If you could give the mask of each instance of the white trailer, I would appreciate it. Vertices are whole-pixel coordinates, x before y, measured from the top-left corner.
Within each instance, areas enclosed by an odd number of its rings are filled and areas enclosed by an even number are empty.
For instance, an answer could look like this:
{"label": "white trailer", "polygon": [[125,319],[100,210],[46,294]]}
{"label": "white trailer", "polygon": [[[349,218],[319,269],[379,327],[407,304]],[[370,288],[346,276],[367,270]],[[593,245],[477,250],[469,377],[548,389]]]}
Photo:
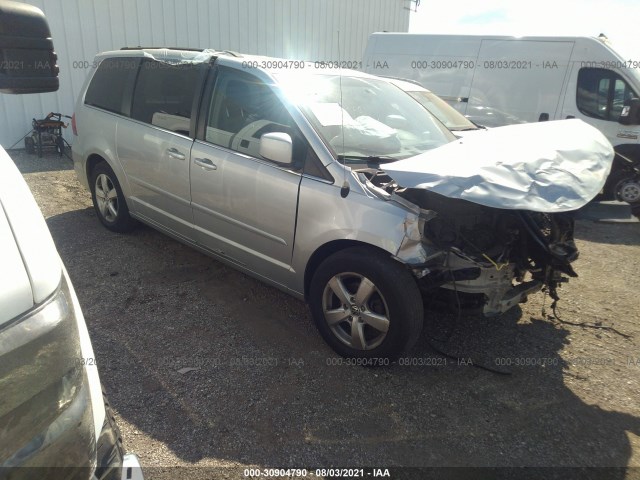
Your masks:
{"label": "white trailer", "polygon": [[623,187],[635,181],[637,187],[624,190],[628,193],[639,192],[638,177],[630,161],[640,164],[640,119],[638,114],[640,86],[640,55],[634,59],[625,58],[613,49],[605,37],[528,37],[373,33],[369,38],[363,61],[365,72],[414,80],[444,99],[475,123],[491,127],[521,123],[570,118],[578,118],[599,129],[611,142],[617,153],[605,193],[619,198]]}

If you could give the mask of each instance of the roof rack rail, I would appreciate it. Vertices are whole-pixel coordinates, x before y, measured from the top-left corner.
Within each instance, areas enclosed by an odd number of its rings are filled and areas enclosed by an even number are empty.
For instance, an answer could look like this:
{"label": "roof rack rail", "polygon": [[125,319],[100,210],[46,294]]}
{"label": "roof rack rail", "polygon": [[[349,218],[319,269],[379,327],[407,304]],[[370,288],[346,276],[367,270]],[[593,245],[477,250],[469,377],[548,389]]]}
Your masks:
{"label": "roof rack rail", "polygon": [[204,50],[205,49],[197,48],[191,48],[169,47],[147,47],[138,46],[134,47],[123,47],[119,50],[133,50],[156,49],[177,50],[188,51],[203,52]]}
{"label": "roof rack rail", "polygon": [[243,55],[237,52],[229,50],[222,50],[215,53],[223,53],[239,58],[243,57]]}

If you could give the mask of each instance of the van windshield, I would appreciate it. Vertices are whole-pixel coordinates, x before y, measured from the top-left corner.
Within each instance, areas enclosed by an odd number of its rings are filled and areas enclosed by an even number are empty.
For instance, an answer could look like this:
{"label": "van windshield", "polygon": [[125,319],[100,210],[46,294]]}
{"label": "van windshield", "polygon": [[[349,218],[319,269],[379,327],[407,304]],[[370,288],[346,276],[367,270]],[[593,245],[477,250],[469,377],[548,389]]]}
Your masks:
{"label": "van windshield", "polygon": [[474,124],[463,115],[433,93],[426,91],[405,91],[417,101],[430,111],[434,115],[451,131],[459,131],[476,130],[480,128]]}
{"label": "van windshield", "polygon": [[275,75],[285,94],[299,107],[318,133],[331,148],[338,159],[353,163],[367,159],[382,159],[386,162],[411,157],[453,141],[457,138],[438,120],[415,100],[401,90],[385,81],[367,77],[343,76],[332,74],[297,74],[279,74]]}

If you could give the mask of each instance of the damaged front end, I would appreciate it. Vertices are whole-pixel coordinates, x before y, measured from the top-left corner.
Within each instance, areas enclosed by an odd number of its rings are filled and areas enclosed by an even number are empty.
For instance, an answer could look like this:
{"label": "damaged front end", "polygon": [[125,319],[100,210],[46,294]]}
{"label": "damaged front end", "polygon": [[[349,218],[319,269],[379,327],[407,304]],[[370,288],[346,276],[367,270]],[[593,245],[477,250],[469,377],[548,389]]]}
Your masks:
{"label": "damaged front end", "polygon": [[415,250],[421,248],[424,253],[424,262],[412,263],[411,267],[426,298],[460,306],[466,310],[477,310],[488,316],[500,314],[527,300],[528,296],[546,286],[552,297],[557,298],[557,286],[568,278],[578,276],[570,265],[579,255],[573,239],[573,219],[571,213],[542,213],[514,210],[503,210],[484,206],[458,199],[451,199],[425,190],[393,188],[395,194],[421,207],[421,214],[414,228],[421,232],[419,241],[415,241],[415,235],[406,239],[398,254],[401,259],[416,258]]}
{"label": "damaged front end", "polygon": [[521,210],[510,210],[488,207],[460,199],[449,198],[423,189],[399,187],[385,172],[368,169],[359,172],[362,179],[373,192],[384,193],[387,199],[418,207],[420,214],[405,221],[405,238],[396,255],[397,259],[410,266],[425,297],[432,301],[457,306],[467,311],[478,311],[487,316],[498,315],[527,300],[527,296],[546,287],[552,298],[557,301],[557,287],[569,278],[578,276],[570,264],[579,257],[573,237],[574,222],[572,213],[544,213]]}
{"label": "damaged front end", "polygon": [[573,237],[574,224],[573,213],[594,198],[602,188],[611,167],[613,149],[604,136],[594,128],[577,119],[497,128],[472,138],[450,143],[417,156],[357,171],[365,184],[380,195],[420,209],[421,214],[405,224],[406,237],[395,257],[411,267],[427,299],[441,299],[464,309],[478,309],[486,315],[497,315],[526,300],[527,296],[545,287],[554,301],[558,299],[557,287],[569,278],[578,276],[570,265],[579,256]]}

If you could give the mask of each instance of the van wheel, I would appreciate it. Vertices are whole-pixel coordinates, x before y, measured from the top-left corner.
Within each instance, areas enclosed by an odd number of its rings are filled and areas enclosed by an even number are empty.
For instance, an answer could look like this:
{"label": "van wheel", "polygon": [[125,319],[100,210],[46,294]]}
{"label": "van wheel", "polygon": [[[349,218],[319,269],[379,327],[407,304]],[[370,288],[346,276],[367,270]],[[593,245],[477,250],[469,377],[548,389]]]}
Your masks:
{"label": "van wheel", "polygon": [[630,204],[640,202],[640,179],[636,178],[626,178],[618,182],[614,187],[615,195],[616,200],[629,203]]}
{"label": "van wheel", "polygon": [[605,184],[604,191],[606,201],[607,200],[626,201],[621,199],[620,194],[620,186],[625,182],[633,179],[634,174],[627,170],[623,169],[619,169],[619,170],[611,172]]}
{"label": "van wheel", "polygon": [[123,193],[116,176],[111,168],[106,161],[102,161],[93,168],[90,183],[93,203],[99,219],[106,228],[115,232],[125,233],[134,229],[138,222],[130,216]]}
{"label": "van wheel", "polygon": [[[413,276],[404,266],[376,250],[364,247],[354,247],[336,253],[328,258],[319,266],[312,280],[309,293],[309,303],[316,326],[326,342],[340,355],[350,358],[377,359],[394,359],[414,345],[421,333],[423,322],[423,304],[421,295]],[[375,367],[378,363],[364,363]]]}

